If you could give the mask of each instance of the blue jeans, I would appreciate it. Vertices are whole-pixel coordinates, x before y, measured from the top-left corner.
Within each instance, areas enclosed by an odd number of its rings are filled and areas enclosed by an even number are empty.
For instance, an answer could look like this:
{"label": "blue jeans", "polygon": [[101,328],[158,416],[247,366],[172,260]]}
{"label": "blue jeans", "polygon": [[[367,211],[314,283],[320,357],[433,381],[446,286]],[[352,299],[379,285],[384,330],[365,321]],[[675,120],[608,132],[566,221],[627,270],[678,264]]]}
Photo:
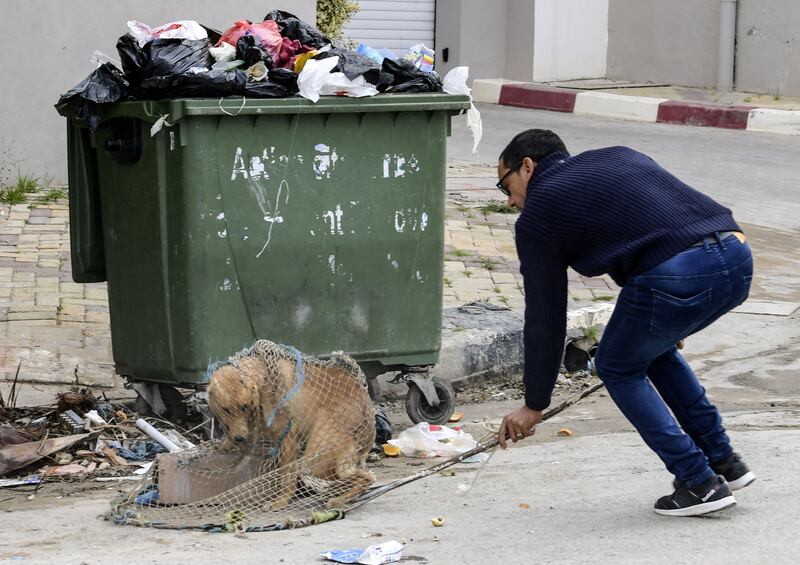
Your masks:
{"label": "blue jeans", "polygon": [[616,404],[673,475],[692,488],[714,476],[709,464],[724,461],[733,453],[716,407],[710,403],[696,376],[675,346],[676,342],[703,329],[747,298],[752,277],[753,265],[749,246],[731,235],[722,241],[717,233],[704,239],[704,246],[688,248],[652,269],[629,280],[620,293],[617,304],[601,340],[595,362],[598,373]]}

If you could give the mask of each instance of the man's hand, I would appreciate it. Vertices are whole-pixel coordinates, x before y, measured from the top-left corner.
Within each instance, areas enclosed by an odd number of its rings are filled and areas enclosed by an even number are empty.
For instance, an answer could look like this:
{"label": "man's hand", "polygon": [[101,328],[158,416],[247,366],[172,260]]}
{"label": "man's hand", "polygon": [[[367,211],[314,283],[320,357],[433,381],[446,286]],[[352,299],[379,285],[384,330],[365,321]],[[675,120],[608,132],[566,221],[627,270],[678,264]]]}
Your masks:
{"label": "man's hand", "polygon": [[498,438],[500,446],[504,449],[506,448],[506,439],[510,439],[515,443],[521,439],[533,435],[535,431],[535,427],[542,419],[542,412],[530,408],[526,406],[522,407],[509,414],[504,417],[499,429]]}

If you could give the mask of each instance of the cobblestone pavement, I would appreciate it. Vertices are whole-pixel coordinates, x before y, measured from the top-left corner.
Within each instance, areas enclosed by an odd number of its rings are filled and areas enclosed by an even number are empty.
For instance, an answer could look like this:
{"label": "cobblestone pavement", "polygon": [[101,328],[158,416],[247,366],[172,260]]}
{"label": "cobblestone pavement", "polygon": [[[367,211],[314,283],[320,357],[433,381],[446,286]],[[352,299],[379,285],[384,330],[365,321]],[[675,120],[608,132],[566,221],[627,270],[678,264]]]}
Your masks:
{"label": "cobblestone pavement", "polygon": [[[33,197],[27,204],[13,205],[0,204],[0,381],[11,382],[19,369],[19,381],[33,384],[86,385],[115,388],[123,383],[114,373],[110,337],[108,306],[105,283],[77,284],[71,279],[68,215],[67,201],[45,202]],[[493,171],[488,167],[452,164],[448,176],[445,264],[444,306],[449,307],[480,299],[518,309],[525,307],[513,238],[513,228],[517,214],[496,212],[499,193],[493,188]],[[586,279],[570,272],[570,293],[574,307],[580,302],[613,300],[616,294],[613,283],[605,279]]]}
{"label": "cobblestone pavement", "polygon": [[[496,182],[495,168],[489,165],[481,166],[463,163],[451,163],[448,169],[444,276],[445,274],[444,303],[445,307],[458,305],[475,300],[484,300],[518,309],[524,309],[524,294],[514,240],[514,227],[518,214],[506,206],[504,196],[493,186]],[[571,307],[576,307],[580,304],[615,300],[619,290],[609,277],[586,278],[571,270],[568,272]]]}

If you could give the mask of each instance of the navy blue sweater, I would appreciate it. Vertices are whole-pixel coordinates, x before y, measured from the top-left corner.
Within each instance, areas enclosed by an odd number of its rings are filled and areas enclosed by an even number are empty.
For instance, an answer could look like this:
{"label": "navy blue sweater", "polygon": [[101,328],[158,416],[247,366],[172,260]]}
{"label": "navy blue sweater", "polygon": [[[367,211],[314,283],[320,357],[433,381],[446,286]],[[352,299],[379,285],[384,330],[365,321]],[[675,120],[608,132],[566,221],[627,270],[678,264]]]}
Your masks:
{"label": "navy blue sweater", "polygon": [[524,280],[526,304],[524,337],[525,355],[524,380],[526,406],[541,411],[548,406],[560,365],[566,332],[567,288],[567,266],[585,276],[609,275],[622,287],[628,278],[649,270],[714,231],[740,230],[729,210],[680,181],[647,156],[626,147],[608,147],[571,156],[565,152],[552,153],[538,162],[529,184],[524,208],[516,224],[516,244]]}

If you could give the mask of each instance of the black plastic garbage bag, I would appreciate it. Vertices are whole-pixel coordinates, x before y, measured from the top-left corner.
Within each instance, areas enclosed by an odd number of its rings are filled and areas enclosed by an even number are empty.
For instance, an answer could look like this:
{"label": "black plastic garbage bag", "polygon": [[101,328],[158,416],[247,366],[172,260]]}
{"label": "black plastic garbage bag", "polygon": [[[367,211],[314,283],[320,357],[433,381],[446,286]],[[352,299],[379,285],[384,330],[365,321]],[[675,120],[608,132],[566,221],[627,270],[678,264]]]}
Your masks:
{"label": "black plastic garbage bag", "polygon": [[278,24],[281,35],[293,40],[298,40],[301,44],[318,49],[328,44],[331,44],[331,40],[317,29],[303,21],[293,14],[279,10],[274,10],[265,16],[264,21],[273,20]]}
{"label": "black plastic garbage bag", "polygon": [[297,84],[298,75],[287,69],[271,69],[268,74],[267,78],[263,81],[255,82],[249,82],[245,85],[244,92],[245,96],[260,98],[280,98],[292,96],[299,91]]}
{"label": "black plastic garbage bag", "polygon": [[214,62],[209,50],[211,45],[208,39],[199,40],[177,39],[153,39],[140,48],[134,37],[127,33],[118,40],[117,47],[125,76],[133,86],[139,86],[145,79],[170,75],[184,75],[194,68],[209,68]]}
{"label": "black plastic garbage bag", "polygon": [[387,58],[383,60],[382,70],[394,77],[393,84],[384,91],[390,93],[415,92],[438,92],[442,91],[442,82],[438,75],[434,72],[427,73],[419,70],[411,62],[402,60],[395,61]]}
{"label": "black plastic garbage bag", "polygon": [[244,71],[238,70],[227,72],[223,70],[211,70],[200,73],[188,73],[177,75],[158,76],[145,79],[140,86],[143,95],[149,98],[156,99],[186,97],[221,97],[243,95],[247,84],[247,76]]}
{"label": "black plastic garbage bag", "polygon": [[339,61],[336,67],[332,68],[332,72],[343,72],[348,79],[352,80],[362,75],[364,76],[366,81],[374,85],[378,83],[381,75],[381,65],[372,59],[357,52],[348,50],[335,48],[317,55],[314,58],[318,60],[329,58],[335,56],[339,56]]}
{"label": "black plastic garbage bag", "polygon": [[76,117],[94,133],[98,124],[97,104],[111,103],[126,99],[130,97],[129,85],[119,70],[110,63],[105,63],[99,67],[80,83],[66,93],[62,95],[55,106],[60,115],[67,117]]}
{"label": "black plastic garbage bag", "polygon": [[382,445],[388,442],[392,437],[393,430],[390,422],[383,409],[379,405],[374,405],[375,411],[376,437],[373,451],[382,451]]}
{"label": "black plastic garbage bag", "polygon": [[382,70],[380,73],[379,79],[375,86],[377,90],[381,93],[386,92],[394,83],[394,76]]}
{"label": "black plastic garbage bag", "polygon": [[245,61],[247,68],[259,62],[264,62],[267,68],[270,69],[273,67],[273,61],[268,49],[264,47],[258,38],[252,35],[244,35],[237,40],[236,51],[236,59]]}

